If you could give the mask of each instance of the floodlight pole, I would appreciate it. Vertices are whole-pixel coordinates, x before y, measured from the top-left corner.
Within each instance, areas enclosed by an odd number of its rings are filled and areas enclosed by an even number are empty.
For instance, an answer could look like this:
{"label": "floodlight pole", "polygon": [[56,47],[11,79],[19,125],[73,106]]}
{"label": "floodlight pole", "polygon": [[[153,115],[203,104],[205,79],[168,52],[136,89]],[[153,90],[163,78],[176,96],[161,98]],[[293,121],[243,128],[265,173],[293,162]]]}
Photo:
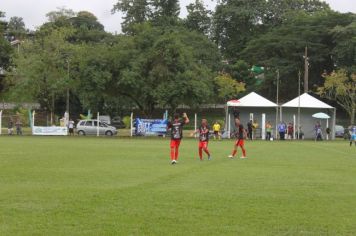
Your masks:
{"label": "floodlight pole", "polygon": [[67,61],[67,81],[68,79],[67,83],[66,98],[66,110],[68,113],[68,118],[69,116],[69,96],[70,98],[69,88],[70,72],[70,62],[68,58]]}
{"label": "floodlight pole", "polygon": [[300,130],[300,85],[301,73],[299,70],[298,75],[298,119],[297,123],[298,121],[298,125],[297,127],[298,131],[297,135],[298,133],[297,139],[299,140],[301,128]]}
{"label": "floodlight pole", "polygon": [[309,66],[308,49],[307,45],[305,48],[305,53],[303,57],[304,59],[304,93],[307,93],[308,91],[308,82]]}
{"label": "floodlight pole", "polygon": [[278,132],[278,108],[279,104],[278,106],[279,100],[279,79],[280,75],[279,74],[279,70],[277,69],[277,84],[276,88],[277,86],[276,90],[277,88],[276,95],[276,102],[277,106],[276,107],[276,112],[275,127],[276,127],[275,132],[275,138],[277,138]]}

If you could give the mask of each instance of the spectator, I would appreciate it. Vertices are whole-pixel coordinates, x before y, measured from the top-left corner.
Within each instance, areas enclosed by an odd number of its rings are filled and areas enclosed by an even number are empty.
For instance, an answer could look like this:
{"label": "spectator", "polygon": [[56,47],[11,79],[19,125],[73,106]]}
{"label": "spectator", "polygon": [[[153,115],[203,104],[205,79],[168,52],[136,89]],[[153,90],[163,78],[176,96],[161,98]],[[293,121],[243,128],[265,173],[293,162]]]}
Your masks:
{"label": "spectator", "polygon": [[269,120],[266,124],[266,135],[267,133],[266,138],[266,140],[269,140],[267,141],[271,140],[272,134],[271,136],[272,132],[272,126],[270,121]]}
{"label": "spectator", "polygon": [[248,138],[248,139],[252,140],[252,137],[253,123],[251,119],[247,124],[248,134],[247,132]]}
{"label": "spectator", "polygon": [[285,135],[287,127],[286,126],[285,122],[281,121],[278,125],[278,133],[279,131],[280,140],[285,140]]}
{"label": "spectator", "polygon": [[8,135],[13,135],[13,121],[12,117],[9,118],[8,127]]}
{"label": "spectator", "polygon": [[74,122],[71,118],[70,121],[68,123],[69,135],[72,136],[73,135],[74,137]]}
{"label": "spectator", "polygon": [[20,119],[21,118],[18,118],[15,125],[16,125],[16,129],[17,135],[22,135],[22,123]]}
{"label": "spectator", "polygon": [[287,129],[287,136],[288,134],[287,138],[292,140],[293,139],[293,135],[294,131],[293,124],[291,123],[289,123]]}
{"label": "spectator", "polygon": [[321,141],[322,139],[322,129],[320,123],[321,122],[317,122],[314,129],[315,131],[315,138],[317,141]]}
{"label": "spectator", "polygon": [[258,129],[259,125],[257,121],[258,120],[254,120],[253,125],[252,123],[253,133],[253,139],[256,139],[256,130]]}

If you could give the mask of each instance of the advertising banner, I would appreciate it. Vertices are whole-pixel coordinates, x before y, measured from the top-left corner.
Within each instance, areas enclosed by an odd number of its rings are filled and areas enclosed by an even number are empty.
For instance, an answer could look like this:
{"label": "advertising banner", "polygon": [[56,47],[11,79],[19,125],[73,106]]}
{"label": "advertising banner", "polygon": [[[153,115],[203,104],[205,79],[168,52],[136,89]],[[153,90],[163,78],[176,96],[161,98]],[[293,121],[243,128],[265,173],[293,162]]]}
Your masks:
{"label": "advertising banner", "polygon": [[134,123],[135,131],[135,135],[140,136],[151,136],[166,135],[167,131],[167,126],[168,120],[166,119],[144,119],[136,118]]}
{"label": "advertising banner", "polygon": [[33,126],[32,129],[32,134],[35,135],[52,136],[63,136],[68,135],[68,131],[67,127],[63,127],[53,126],[49,127]]}

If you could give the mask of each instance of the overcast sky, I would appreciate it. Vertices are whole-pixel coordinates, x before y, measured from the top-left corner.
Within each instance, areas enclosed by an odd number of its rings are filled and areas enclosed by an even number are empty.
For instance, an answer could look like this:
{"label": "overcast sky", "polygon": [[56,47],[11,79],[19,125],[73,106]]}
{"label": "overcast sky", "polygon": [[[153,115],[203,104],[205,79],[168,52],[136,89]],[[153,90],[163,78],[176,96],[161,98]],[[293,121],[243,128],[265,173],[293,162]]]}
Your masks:
{"label": "overcast sky", "polygon": [[[27,28],[33,29],[42,24],[46,21],[46,13],[54,10],[58,7],[64,7],[78,11],[85,10],[94,13],[105,27],[105,31],[116,32],[120,32],[121,15],[119,13],[111,14],[111,10],[113,6],[118,0],[1,0],[0,6],[0,10],[6,12],[6,20],[13,16],[18,16],[23,17]],[[356,13],[356,0],[324,0],[330,5],[332,9],[342,12],[352,12]],[[185,6],[195,1],[193,0],[181,0],[181,16],[186,16],[186,10]],[[203,0],[209,9],[214,9],[217,0]]]}

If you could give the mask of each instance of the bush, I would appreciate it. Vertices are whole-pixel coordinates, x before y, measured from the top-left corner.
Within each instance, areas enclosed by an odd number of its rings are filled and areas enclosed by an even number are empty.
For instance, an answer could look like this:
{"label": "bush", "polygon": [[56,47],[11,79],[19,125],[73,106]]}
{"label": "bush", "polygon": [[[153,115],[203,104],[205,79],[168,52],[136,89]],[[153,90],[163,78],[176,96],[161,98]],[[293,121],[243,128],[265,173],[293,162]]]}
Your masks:
{"label": "bush", "polygon": [[129,116],[125,116],[125,118],[124,116],[122,120],[125,125],[125,128],[130,128],[131,122],[131,117]]}

